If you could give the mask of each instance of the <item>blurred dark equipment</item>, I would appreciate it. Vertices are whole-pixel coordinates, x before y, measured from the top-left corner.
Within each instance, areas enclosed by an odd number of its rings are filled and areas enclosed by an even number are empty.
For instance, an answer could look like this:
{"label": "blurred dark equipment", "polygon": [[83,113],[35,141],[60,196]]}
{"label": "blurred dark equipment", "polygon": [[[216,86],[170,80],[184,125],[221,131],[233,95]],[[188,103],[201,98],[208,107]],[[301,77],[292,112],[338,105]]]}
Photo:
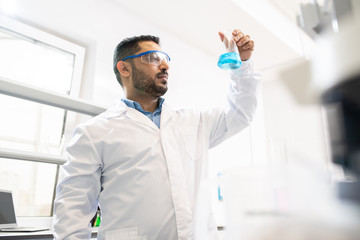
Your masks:
{"label": "blurred dark equipment", "polygon": [[352,176],[352,181],[339,183],[338,193],[340,198],[352,200],[360,203],[360,185],[359,181],[360,177],[360,72],[352,78],[343,81],[329,89],[322,95],[322,101],[325,107],[327,116],[330,139],[330,145],[331,149],[332,161],[343,166],[345,172]]}

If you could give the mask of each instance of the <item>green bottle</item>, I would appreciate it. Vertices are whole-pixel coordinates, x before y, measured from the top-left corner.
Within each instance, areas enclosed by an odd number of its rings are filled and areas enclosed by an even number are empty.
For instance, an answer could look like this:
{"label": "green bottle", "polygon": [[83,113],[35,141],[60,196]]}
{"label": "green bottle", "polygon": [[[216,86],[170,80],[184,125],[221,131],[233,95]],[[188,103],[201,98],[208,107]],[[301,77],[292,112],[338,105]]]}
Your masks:
{"label": "green bottle", "polygon": [[101,220],[100,211],[98,208],[97,213],[97,215],[95,223],[95,227],[99,227]]}

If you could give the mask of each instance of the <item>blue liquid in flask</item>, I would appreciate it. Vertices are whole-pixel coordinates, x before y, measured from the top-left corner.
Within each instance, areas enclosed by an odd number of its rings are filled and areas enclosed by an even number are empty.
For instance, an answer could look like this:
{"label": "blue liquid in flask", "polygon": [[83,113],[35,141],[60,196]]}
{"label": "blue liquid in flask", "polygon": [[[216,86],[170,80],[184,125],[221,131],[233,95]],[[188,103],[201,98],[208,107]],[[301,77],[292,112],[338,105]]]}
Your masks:
{"label": "blue liquid in flask", "polygon": [[226,70],[231,69],[235,69],[240,68],[241,64],[240,54],[233,52],[229,52],[221,55],[220,54],[219,60],[217,65],[222,69]]}

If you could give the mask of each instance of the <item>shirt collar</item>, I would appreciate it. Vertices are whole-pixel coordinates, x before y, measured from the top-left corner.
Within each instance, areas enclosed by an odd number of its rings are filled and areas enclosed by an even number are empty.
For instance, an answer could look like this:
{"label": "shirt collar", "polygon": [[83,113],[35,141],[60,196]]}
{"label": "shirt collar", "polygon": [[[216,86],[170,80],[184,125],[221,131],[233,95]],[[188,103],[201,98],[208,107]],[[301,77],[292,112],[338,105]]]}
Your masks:
{"label": "shirt collar", "polygon": [[[148,111],[144,111],[140,104],[138,102],[131,100],[123,98],[124,99],[121,99],[127,106],[135,109],[143,113],[145,113]],[[165,99],[163,98],[159,98],[159,107],[153,112],[155,113],[161,111],[162,107],[162,105]]]}

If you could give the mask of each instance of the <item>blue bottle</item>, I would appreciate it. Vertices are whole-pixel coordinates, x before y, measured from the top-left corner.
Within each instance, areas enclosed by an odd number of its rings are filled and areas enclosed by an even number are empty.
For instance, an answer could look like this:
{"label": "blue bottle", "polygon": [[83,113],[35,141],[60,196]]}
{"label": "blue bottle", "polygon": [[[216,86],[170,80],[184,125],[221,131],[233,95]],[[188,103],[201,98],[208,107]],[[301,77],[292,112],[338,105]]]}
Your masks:
{"label": "blue bottle", "polygon": [[237,50],[236,44],[232,37],[234,37],[232,31],[229,30],[231,29],[226,29],[228,30],[225,30],[223,34],[224,34],[223,42],[226,48],[227,52],[223,54],[220,55],[217,66],[218,65],[221,69],[225,70],[234,69],[240,68],[241,64],[241,59],[239,54]]}
{"label": "blue bottle", "polygon": [[221,54],[219,58],[217,66],[218,65],[221,69],[225,70],[234,69],[240,68],[241,64],[242,64],[239,53],[232,52],[228,52],[228,53]]}

